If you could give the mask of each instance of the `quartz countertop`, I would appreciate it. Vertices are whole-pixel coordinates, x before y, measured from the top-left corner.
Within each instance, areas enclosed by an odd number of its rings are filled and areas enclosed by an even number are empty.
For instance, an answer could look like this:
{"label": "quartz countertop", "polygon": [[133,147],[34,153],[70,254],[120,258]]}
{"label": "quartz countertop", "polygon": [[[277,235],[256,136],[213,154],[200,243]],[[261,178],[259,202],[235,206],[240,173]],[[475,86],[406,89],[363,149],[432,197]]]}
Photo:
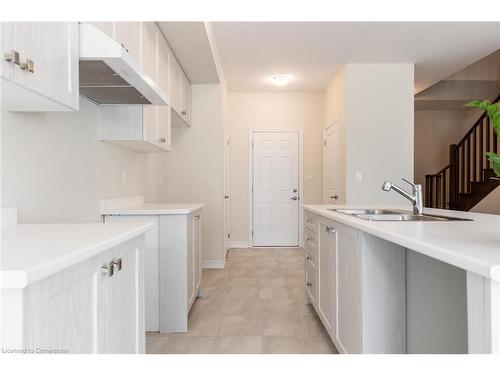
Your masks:
{"label": "quartz countertop", "polygon": [[152,223],[128,223],[107,223],[49,224],[11,224],[2,226],[1,277],[1,289],[22,288],[92,257],[111,248],[143,234],[154,227]]}
{"label": "quartz countertop", "polygon": [[147,204],[143,203],[142,204],[113,208],[101,208],[101,215],[106,215],[174,215],[189,214],[202,208],[205,204],[201,203],[155,203]]}
{"label": "quartz countertop", "polygon": [[409,207],[402,207],[374,206],[370,205],[360,206],[330,205],[304,205],[305,210],[339,222],[417,252],[496,281],[500,281],[500,215],[483,214],[467,212],[424,208],[424,213],[453,217],[468,218],[474,221],[415,221],[411,222],[381,221],[370,221],[328,210],[334,208],[383,208],[409,211]]}

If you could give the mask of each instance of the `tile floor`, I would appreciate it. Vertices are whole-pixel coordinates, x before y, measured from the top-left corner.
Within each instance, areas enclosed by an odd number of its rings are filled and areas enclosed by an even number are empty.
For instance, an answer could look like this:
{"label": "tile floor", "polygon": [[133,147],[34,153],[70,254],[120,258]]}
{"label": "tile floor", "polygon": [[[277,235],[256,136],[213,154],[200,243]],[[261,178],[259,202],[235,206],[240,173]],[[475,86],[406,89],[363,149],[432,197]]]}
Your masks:
{"label": "tile floor", "polygon": [[303,250],[297,249],[269,248],[270,249],[244,249],[230,250],[226,266],[224,270],[203,270],[202,281],[203,297],[196,300],[189,315],[189,332],[184,334],[170,334],[148,333],[146,337],[146,353],[194,354],[223,353],[227,354],[280,353],[291,354],[338,353],[311,305],[304,305],[304,260]]}

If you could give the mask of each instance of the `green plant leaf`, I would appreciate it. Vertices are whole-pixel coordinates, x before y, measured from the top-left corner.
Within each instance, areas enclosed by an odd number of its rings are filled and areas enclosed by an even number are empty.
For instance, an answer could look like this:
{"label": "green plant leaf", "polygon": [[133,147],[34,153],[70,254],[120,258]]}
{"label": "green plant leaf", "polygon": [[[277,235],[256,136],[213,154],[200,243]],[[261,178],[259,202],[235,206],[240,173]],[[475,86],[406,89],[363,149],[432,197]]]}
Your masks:
{"label": "green plant leaf", "polygon": [[482,101],[476,100],[468,102],[463,106],[468,107],[479,107],[481,102]]}
{"label": "green plant leaf", "polygon": [[500,154],[498,154],[491,152],[486,153],[486,154],[491,162],[492,162],[492,166],[494,171],[497,176],[500,176]]}
{"label": "green plant leaf", "polygon": [[490,101],[488,100],[482,100],[484,101],[480,102],[479,107],[485,111],[487,111],[490,104]]}
{"label": "green plant leaf", "polygon": [[499,136],[500,128],[500,113],[496,113],[493,117],[491,121],[492,125]]}
{"label": "green plant leaf", "polygon": [[495,114],[497,114],[498,109],[499,105],[498,103],[495,103],[488,106],[487,111],[488,116],[492,119]]}

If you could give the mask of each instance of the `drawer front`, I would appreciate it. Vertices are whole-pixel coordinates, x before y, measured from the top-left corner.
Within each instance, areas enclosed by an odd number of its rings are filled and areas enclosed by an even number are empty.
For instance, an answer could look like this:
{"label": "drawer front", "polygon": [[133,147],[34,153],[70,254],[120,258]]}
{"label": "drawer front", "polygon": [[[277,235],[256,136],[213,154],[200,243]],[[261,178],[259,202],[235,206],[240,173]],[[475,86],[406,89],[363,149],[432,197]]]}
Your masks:
{"label": "drawer front", "polygon": [[316,216],[308,212],[305,212],[305,220],[304,218],[305,223],[305,227],[310,229],[313,233],[317,233],[318,227],[318,221]]}
{"label": "drawer front", "polygon": [[305,278],[306,282],[305,289],[306,287],[306,292],[311,303],[316,307],[317,293],[317,289],[316,266],[312,263],[309,261],[305,261],[306,267],[306,276]]}
{"label": "drawer front", "polygon": [[317,263],[317,235],[314,233],[308,228],[306,228],[305,233],[305,239],[304,244],[305,242],[306,260],[307,260],[311,261],[315,266]]}

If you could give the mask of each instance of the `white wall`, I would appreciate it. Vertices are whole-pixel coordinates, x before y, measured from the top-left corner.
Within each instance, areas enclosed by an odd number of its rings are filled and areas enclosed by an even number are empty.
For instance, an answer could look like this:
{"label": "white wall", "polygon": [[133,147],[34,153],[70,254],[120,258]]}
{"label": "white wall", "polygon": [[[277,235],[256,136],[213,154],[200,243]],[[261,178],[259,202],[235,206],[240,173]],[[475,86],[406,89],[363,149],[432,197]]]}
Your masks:
{"label": "white wall", "polygon": [[[384,180],[390,180],[399,184],[402,176],[413,180],[413,164],[414,130],[413,126],[414,106],[414,64],[346,64],[347,95],[346,104],[345,136],[346,184],[347,204],[408,204],[409,202],[395,193],[382,191],[381,186]],[[356,172],[362,172],[362,181],[355,181]]]}
{"label": "white wall", "polygon": [[[2,162],[2,207],[15,206],[19,208],[19,222],[87,222],[99,220],[98,207],[100,198],[115,198],[146,194],[146,186],[147,156],[98,141],[99,107],[81,98],[79,112],[41,113],[23,113],[1,112]],[[123,170],[126,175],[126,183],[122,181]]]}
{"label": "white wall", "polygon": [[[268,129],[273,128],[281,128],[304,129],[304,203],[322,203],[322,144],[323,114],[323,93],[242,93],[230,92],[228,99],[228,122],[231,138],[230,175],[231,216],[231,240],[237,242],[248,242],[248,132],[250,128]],[[311,175],[311,179],[305,178]]]}
{"label": "white wall", "polygon": [[[204,246],[202,255],[205,262],[224,262],[223,172],[223,112],[222,107],[223,91],[220,85],[192,85],[192,128],[172,128],[172,134],[173,142],[172,146],[173,152],[165,154],[164,164],[166,180],[165,193],[162,200],[170,202],[202,202],[206,205],[203,209],[202,235],[204,240]],[[161,160],[156,160],[156,164],[162,164]],[[161,159],[161,155],[156,158]]]}

